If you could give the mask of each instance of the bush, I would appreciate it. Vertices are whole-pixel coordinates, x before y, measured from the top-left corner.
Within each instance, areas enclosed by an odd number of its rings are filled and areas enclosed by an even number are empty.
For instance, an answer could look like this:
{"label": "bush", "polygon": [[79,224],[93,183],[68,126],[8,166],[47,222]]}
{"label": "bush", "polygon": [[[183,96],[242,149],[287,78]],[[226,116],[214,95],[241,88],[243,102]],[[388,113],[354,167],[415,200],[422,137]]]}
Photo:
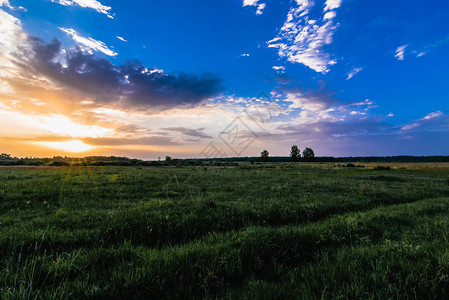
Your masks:
{"label": "bush", "polygon": [[374,167],[374,170],[391,170],[391,167],[387,166],[383,166],[379,165],[379,166]]}

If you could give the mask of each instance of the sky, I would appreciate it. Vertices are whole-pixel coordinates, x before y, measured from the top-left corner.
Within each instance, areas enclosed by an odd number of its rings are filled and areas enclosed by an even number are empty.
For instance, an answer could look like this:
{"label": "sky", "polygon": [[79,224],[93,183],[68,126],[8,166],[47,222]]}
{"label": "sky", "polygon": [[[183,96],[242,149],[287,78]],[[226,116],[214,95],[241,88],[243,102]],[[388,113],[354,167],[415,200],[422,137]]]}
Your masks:
{"label": "sky", "polygon": [[0,0],[0,152],[20,157],[65,155],[70,156],[109,155],[148,159],[170,156],[178,158],[256,156],[265,148],[273,156],[288,156],[291,145],[313,148],[317,156],[449,155],[449,17],[449,1],[383,0],[374,1],[352,0],[219,0],[213,1],[187,0]]}

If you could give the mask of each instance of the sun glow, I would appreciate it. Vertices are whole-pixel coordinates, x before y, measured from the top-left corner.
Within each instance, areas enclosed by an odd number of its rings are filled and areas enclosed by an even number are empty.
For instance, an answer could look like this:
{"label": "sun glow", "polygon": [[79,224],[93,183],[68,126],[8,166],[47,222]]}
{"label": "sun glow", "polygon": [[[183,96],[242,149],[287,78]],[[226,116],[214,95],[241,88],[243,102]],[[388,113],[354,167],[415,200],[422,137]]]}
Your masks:
{"label": "sun glow", "polygon": [[56,149],[61,150],[72,153],[78,153],[88,151],[93,149],[96,147],[86,144],[79,140],[69,140],[71,141],[55,142],[39,142],[37,143],[43,146]]}
{"label": "sun glow", "polygon": [[76,123],[70,119],[64,116],[60,115],[50,115],[52,116],[47,116],[41,119],[41,124],[44,129],[53,134],[60,135],[68,135],[73,138],[86,137],[91,137],[93,138],[98,137],[102,137],[113,132],[113,129],[105,128],[93,125],[83,125]]}

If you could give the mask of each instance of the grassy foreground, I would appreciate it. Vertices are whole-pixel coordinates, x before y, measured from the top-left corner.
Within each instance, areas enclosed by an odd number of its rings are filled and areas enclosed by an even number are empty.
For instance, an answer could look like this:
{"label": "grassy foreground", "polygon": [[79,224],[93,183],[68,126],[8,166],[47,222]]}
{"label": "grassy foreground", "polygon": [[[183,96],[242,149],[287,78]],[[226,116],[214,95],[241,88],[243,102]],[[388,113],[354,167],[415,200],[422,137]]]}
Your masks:
{"label": "grassy foreground", "polygon": [[334,165],[269,164],[232,167],[66,167],[60,168],[0,167],[0,299],[83,299],[87,298],[140,299],[163,298],[278,299],[421,299],[426,298],[441,299],[449,297],[449,165],[396,165],[390,170],[375,170],[371,168],[347,168]]}

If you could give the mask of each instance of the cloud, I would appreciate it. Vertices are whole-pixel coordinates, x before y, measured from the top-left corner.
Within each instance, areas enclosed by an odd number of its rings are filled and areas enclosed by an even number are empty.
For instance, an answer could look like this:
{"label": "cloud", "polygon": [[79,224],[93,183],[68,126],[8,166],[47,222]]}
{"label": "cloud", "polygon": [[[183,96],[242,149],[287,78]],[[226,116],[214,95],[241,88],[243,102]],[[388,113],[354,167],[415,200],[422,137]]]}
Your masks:
{"label": "cloud", "polygon": [[239,56],[244,57],[248,57],[251,55],[247,53],[244,53]]}
{"label": "cloud", "polygon": [[331,107],[338,104],[339,100],[334,97],[335,92],[328,90],[325,84],[321,82],[321,86],[317,89],[300,87],[291,81],[285,84],[280,82],[276,89],[276,96],[282,98],[284,102],[290,103],[288,106],[288,111],[297,110],[301,112],[308,111],[315,115],[328,113]]}
{"label": "cloud", "polygon": [[291,109],[299,109],[313,112],[315,113],[324,111],[334,104],[339,100],[333,98],[333,92],[321,88],[318,90],[314,90],[310,89],[299,92],[287,92],[285,101],[293,103],[288,107]]}
{"label": "cloud", "polygon": [[442,112],[440,111],[435,111],[437,112],[432,112],[428,114],[424,117],[420,119],[416,120],[410,124],[401,127],[401,131],[405,132],[420,127],[425,127],[425,130],[428,131],[431,129],[435,129],[440,130],[444,128],[448,128],[449,126],[449,120],[446,115]]}
{"label": "cloud", "polygon": [[173,139],[173,138],[161,136],[146,136],[138,138],[85,138],[81,140],[89,145],[96,146],[121,146],[125,145],[129,146],[138,145],[160,145],[165,146],[172,145],[176,145],[180,144]]}
{"label": "cloud", "polygon": [[24,76],[21,72],[21,69],[14,63],[17,59],[15,52],[26,43],[27,35],[23,33],[20,20],[0,9],[0,96],[4,96],[8,95],[9,99],[14,91],[8,79],[13,78],[20,78]]}
{"label": "cloud", "polygon": [[182,127],[168,127],[166,128],[160,128],[163,130],[173,131],[179,133],[190,136],[194,137],[203,138],[213,138],[203,132],[204,128],[194,129]]}
{"label": "cloud", "polygon": [[327,11],[339,8],[341,5],[342,0],[326,0],[324,11]]}
{"label": "cloud", "polygon": [[420,120],[429,120],[433,119],[438,118],[444,115],[444,113],[440,111],[436,111],[438,112],[434,112],[430,113]]}
{"label": "cloud", "polygon": [[285,126],[278,128],[282,130],[286,136],[301,136],[313,140],[327,139],[339,137],[360,136],[375,135],[383,133],[392,133],[394,129],[393,125],[383,122],[377,118],[361,118],[353,117],[355,118],[345,121],[338,121],[326,119],[326,118],[309,123]]}
{"label": "cloud", "polygon": [[415,57],[421,57],[431,52],[432,52],[438,47],[449,42],[449,35],[447,35],[439,39],[435,40],[431,43],[430,43],[419,49],[411,51],[413,53],[417,56]]}
{"label": "cloud", "polygon": [[256,6],[257,8],[256,14],[259,15],[263,14],[263,11],[266,6],[266,4],[264,3],[259,3],[259,0],[243,0],[243,7],[246,6]]}
{"label": "cloud", "polygon": [[396,49],[395,53],[395,57],[399,60],[404,60],[404,56],[405,50],[408,45],[409,44],[401,46],[400,46]]}
{"label": "cloud", "polygon": [[27,9],[22,6],[16,6],[16,7],[11,5],[9,1],[10,0],[0,0],[0,7],[4,6],[10,9],[11,10],[18,10],[25,11],[26,13]]}
{"label": "cloud", "polygon": [[285,67],[283,66],[272,66],[272,68],[278,72],[284,73],[283,72],[285,71]]}
{"label": "cloud", "polygon": [[361,106],[368,105],[372,105],[375,103],[372,100],[368,99],[365,100],[365,101],[353,103],[350,105],[355,106]]}
{"label": "cloud", "polygon": [[128,42],[129,41],[120,36],[116,36],[118,39],[124,42]]}
{"label": "cloud", "polygon": [[9,8],[9,9],[13,9],[13,8],[9,2],[9,0],[0,0],[0,7],[3,6],[5,6]]}
{"label": "cloud", "polygon": [[[191,107],[201,104],[206,100],[220,94],[222,90],[221,80],[210,73],[195,75],[181,72],[171,75],[159,69],[146,67],[138,61],[129,61],[121,65],[116,65],[107,59],[85,50],[85,45],[77,45],[69,49],[64,49],[60,40],[54,39],[48,43],[29,35],[23,31],[20,20],[0,9],[0,102],[16,100],[24,102],[20,110],[37,110],[42,113],[50,108],[43,105],[37,108],[36,103],[48,103],[52,105],[53,114],[57,108],[59,113],[66,114],[71,110],[70,106],[78,107],[77,103],[89,103],[90,108],[108,104],[114,107],[123,107],[154,112],[179,107]],[[66,32],[76,35],[72,30],[62,28]]]}
{"label": "cloud", "polygon": [[206,74],[198,76],[182,73],[176,75],[169,75],[161,70],[147,68],[138,61],[132,61],[120,66],[115,65],[103,58],[84,52],[78,47],[69,50],[63,49],[60,41],[56,39],[48,44],[37,38],[30,37],[29,42],[34,53],[28,64],[21,66],[25,68],[31,68],[31,73],[37,73],[61,85],[74,90],[80,94],[90,97],[97,103],[104,103],[119,102],[125,105],[166,109],[176,106],[188,106],[195,105],[221,92],[221,80],[211,74]]}
{"label": "cloud", "polygon": [[278,48],[278,55],[285,58],[292,63],[300,63],[317,72],[325,74],[329,71],[329,67],[336,64],[336,60],[331,58],[329,54],[325,52],[324,47],[332,43],[333,35],[337,27],[333,20],[336,16],[334,9],[338,8],[341,4],[341,0],[327,1],[325,8],[321,15],[318,19],[313,19],[310,15],[310,9],[314,6],[314,2],[307,0],[297,0],[295,5],[288,12],[286,20],[277,36],[273,39],[267,42],[269,48]]}
{"label": "cloud", "polygon": [[323,17],[323,20],[327,20],[332,19],[336,17],[336,13],[335,11],[331,11],[326,13],[325,13]]}
{"label": "cloud", "polygon": [[361,68],[355,68],[350,72],[349,72],[346,80],[348,80],[355,76],[357,74],[364,69],[360,67]]}
{"label": "cloud", "polygon": [[51,2],[57,3],[66,6],[79,6],[85,8],[89,8],[93,9],[98,12],[104,14],[109,18],[113,19],[113,16],[110,11],[111,11],[111,7],[102,5],[101,3],[95,0],[51,0]]}
{"label": "cloud", "polygon": [[72,37],[74,41],[84,46],[82,49],[92,54],[92,50],[93,50],[101,52],[106,55],[111,56],[116,56],[118,53],[108,48],[105,43],[102,42],[89,37],[88,38],[80,36],[74,29],[68,28],[59,27],[59,29]]}

